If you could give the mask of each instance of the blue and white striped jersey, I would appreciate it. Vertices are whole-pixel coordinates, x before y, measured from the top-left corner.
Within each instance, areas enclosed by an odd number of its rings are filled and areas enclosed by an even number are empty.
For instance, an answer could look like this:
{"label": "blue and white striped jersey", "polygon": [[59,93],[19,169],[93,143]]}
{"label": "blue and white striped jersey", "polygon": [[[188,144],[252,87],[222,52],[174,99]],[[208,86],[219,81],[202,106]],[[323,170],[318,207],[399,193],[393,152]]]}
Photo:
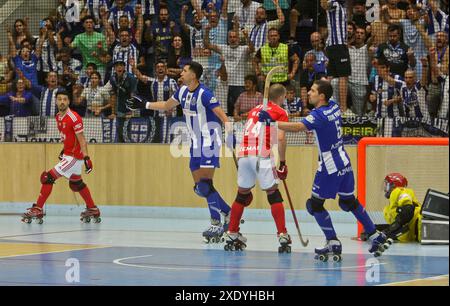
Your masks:
{"label": "blue and white striped jersey", "polygon": [[204,85],[200,84],[193,92],[189,91],[188,87],[184,85],[178,89],[172,98],[180,103],[182,108],[186,123],[188,129],[191,137],[191,150],[194,149],[215,148],[220,147],[221,141],[221,120],[214,114],[213,109],[220,106],[219,102],[214,96],[212,92]]}
{"label": "blue and white striped jersey", "polygon": [[137,64],[139,57],[138,58],[139,54],[137,47],[132,44],[126,47],[124,47],[120,45],[120,44],[113,48],[113,56],[112,60],[113,64],[116,61],[120,60],[125,62],[126,64],[126,71],[134,75],[132,71],[132,67],[129,63],[129,59],[133,58]]}
{"label": "blue and white striped jersey", "polygon": [[[396,96],[400,96],[401,94],[399,88],[395,86],[391,86],[388,82],[384,80],[378,75],[376,75],[373,84],[372,93],[377,95],[376,118],[383,118],[387,117],[391,118],[398,117],[404,117],[404,111],[402,103],[395,103],[388,106],[385,105],[385,101],[392,99]],[[401,76],[397,75],[391,75],[397,82],[402,80]]]}
{"label": "blue and white striped jersey", "polygon": [[334,101],[330,100],[328,105],[316,108],[305,118],[300,121],[308,128],[308,130],[314,133],[319,152],[319,165],[318,172],[326,171],[326,173],[331,174],[335,173],[350,165],[350,159],[345,150],[342,135],[341,127],[342,123],[340,107]]}
{"label": "blue and white striped jersey", "polygon": [[426,106],[425,98],[421,99],[419,93],[423,88],[419,80],[409,89],[405,81],[397,80],[396,83],[396,87],[400,92],[406,117],[413,118],[420,118],[424,117],[424,112],[427,113]]}
{"label": "blue and white striped jersey", "polygon": [[439,9],[438,9],[436,14],[432,14],[434,13],[430,7],[428,10],[428,16],[429,20],[428,27],[428,33],[429,35],[433,35],[441,31],[445,32],[449,35],[449,17],[446,13]]}
{"label": "blue and white striped jersey", "polygon": [[328,36],[326,44],[327,46],[342,45],[347,44],[347,13],[346,9],[343,5],[343,1],[334,0],[330,0],[331,8],[327,10],[327,16]]}

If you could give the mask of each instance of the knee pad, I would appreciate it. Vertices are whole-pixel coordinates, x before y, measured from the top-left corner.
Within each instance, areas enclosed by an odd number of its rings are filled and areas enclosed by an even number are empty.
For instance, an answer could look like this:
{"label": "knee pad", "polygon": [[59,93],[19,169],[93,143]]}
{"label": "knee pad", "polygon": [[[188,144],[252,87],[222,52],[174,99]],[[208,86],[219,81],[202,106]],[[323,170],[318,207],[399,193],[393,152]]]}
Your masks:
{"label": "knee pad", "polygon": [[360,204],[358,200],[353,196],[350,198],[345,199],[339,198],[339,205],[342,210],[346,212],[350,212],[356,210]]}
{"label": "knee pad", "polygon": [[236,197],[235,202],[236,202],[244,206],[244,207],[249,206],[253,199],[253,196],[251,192],[247,194],[243,194],[238,192]]}
{"label": "knee pad", "polygon": [[55,179],[51,173],[52,172],[45,172],[45,171],[41,174],[40,178],[40,182],[43,184],[54,184],[56,179],[56,177]]}
{"label": "knee pad", "polygon": [[307,210],[310,215],[314,216],[314,213],[319,212],[321,212],[325,210],[324,207],[325,200],[324,199],[320,199],[313,197],[311,197],[311,198],[307,200],[306,205]]}
{"label": "knee pad", "polygon": [[271,206],[272,205],[276,203],[282,203],[283,201],[282,195],[281,194],[278,189],[272,193],[267,195],[268,200]]}
{"label": "knee pad", "polygon": [[70,189],[75,192],[78,192],[82,190],[86,187],[86,184],[81,180],[77,180],[79,181],[70,181],[69,184]]}
{"label": "knee pad", "polygon": [[201,179],[200,182],[196,183],[194,187],[194,191],[198,196],[206,198],[212,193],[215,191],[216,191],[213,185],[213,181],[210,179]]}

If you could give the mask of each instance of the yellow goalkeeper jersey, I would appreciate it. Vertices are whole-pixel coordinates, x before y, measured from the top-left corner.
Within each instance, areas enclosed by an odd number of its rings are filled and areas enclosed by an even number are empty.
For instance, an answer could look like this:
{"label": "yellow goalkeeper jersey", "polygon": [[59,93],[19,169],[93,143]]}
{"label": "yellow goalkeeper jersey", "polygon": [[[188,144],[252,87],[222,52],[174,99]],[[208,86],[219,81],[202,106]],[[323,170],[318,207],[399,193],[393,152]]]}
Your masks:
{"label": "yellow goalkeeper jersey", "polygon": [[409,223],[409,231],[398,237],[399,242],[412,242],[417,241],[418,243],[421,239],[421,221],[422,217],[420,213],[421,209],[421,204],[417,199],[413,190],[408,188],[398,187],[393,190],[390,196],[389,201],[389,205],[384,208],[384,218],[388,224],[392,224],[395,220],[397,216],[397,208],[407,205],[414,205],[415,207],[414,215],[412,219]]}

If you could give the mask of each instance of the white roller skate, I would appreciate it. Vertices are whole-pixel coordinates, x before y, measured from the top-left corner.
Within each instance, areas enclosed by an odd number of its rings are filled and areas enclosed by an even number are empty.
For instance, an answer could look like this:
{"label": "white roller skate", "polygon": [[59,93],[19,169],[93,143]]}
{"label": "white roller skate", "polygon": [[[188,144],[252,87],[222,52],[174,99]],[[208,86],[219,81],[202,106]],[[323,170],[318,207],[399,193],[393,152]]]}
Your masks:
{"label": "white roller skate", "polygon": [[211,224],[202,234],[205,243],[209,244],[210,243],[219,243],[224,242],[224,236],[223,238],[224,231],[223,227],[220,221],[219,220],[211,219]]}
{"label": "white roller skate", "polygon": [[96,207],[94,208],[88,208],[80,214],[80,221],[82,221],[84,223],[90,223],[91,219],[95,222],[93,223],[100,223],[101,221],[100,214],[100,210]]}
{"label": "white roller skate", "polygon": [[323,248],[319,249],[315,248],[315,259],[323,262],[327,262],[330,256],[331,256],[334,262],[340,262],[342,259],[341,252],[342,254],[342,246],[340,241],[338,240],[327,240],[325,245]]}
{"label": "white roller skate", "polygon": [[39,224],[43,224],[44,221],[43,220],[44,215],[43,214],[43,210],[35,204],[33,204],[32,207],[28,208],[26,212],[22,215],[22,222],[30,224],[30,222],[31,224],[33,219]]}
{"label": "white roller skate", "polygon": [[245,237],[240,233],[232,233],[228,232],[223,236],[226,236],[225,244],[224,249],[226,251],[243,251],[246,247],[247,238]]}
{"label": "white roller skate", "polygon": [[384,251],[388,249],[392,243],[392,239],[388,239],[386,235],[382,232],[376,231],[375,233],[368,237],[372,245],[371,246],[369,250],[370,253],[373,253],[374,256],[377,257],[381,256]]}
{"label": "white roller skate", "polygon": [[279,240],[280,246],[278,249],[278,253],[291,253],[291,248],[290,244],[292,244],[292,241],[290,235],[287,233],[282,233],[277,235]]}

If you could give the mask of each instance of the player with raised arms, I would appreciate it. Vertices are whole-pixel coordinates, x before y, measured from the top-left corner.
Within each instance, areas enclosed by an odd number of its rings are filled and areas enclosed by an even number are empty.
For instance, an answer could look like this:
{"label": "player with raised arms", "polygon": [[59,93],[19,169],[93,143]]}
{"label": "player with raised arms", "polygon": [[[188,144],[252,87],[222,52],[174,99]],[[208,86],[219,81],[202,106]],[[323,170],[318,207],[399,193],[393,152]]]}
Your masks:
{"label": "player with raised arms", "polygon": [[[266,191],[267,197],[276,226],[278,239],[281,246],[278,251],[281,253],[285,252],[290,253],[291,249],[291,238],[286,229],[285,218],[285,212],[283,204],[283,199],[278,188],[278,178],[285,180],[288,172],[285,158],[286,148],[286,143],[285,132],[281,130],[271,129],[270,126],[266,126],[259,122],[258,115],[265,105],[261,104],[249,111],[247,121],[245,125],[243,137],[238,154],[238,192],[231,209],[231,215],[229,228],[226,237],[226,241],[225,250],[230,251],[245,249],[247,240],[239,231],[239,223],[245,208],[251,204],[253,198],[251,190],[254,187],[257,179],[262,190]],[[288,122],[288,113],[281,107],[285,101],[286,97],[286,89],[283,85],[275,84],[270,87],[268,96],[269,100],[266,110],[274,120]],[[275,171],[274,160],[271,146],[277,136],[280,163],[279,170]],[[266,129],[266,133],[260,133],[262,127]],[[260,144],[260,139],[264,139],[262,147]],[[258,169],[258,157],[260,158]]]}
{"label": "player with raised arms", "polygon": [[[126,102],[129,110],[146,109],[168,111],[181,104],[187,127],[191,136],[190,155],[190,169],[195,183],[194,192],[207,200],[211,218],[211,225],[203,232],[204,242],[209,243],[215,243],[223,241],[222,236],[228,227],[230,208],[222,198],[213,185],[214,170],[220,166],[219,161],[221,142],[222,122],[226,128],[232,128],[226,115],[220,106],[219,102],[208,88],[199,81],[203,73],[203,68],[198,62],[191,62],[184,67],[180,77],[184,85],[179,88],[172,97],[166,101],[148,102],[139,97],[134,96]],[[232,132],[226,142],[232,147],[236,143]],[[221,214],[224,218],[224,223],[221,222]]]}
{"label": "player with raised arms", "polygon": [[[354,195],[354,177],[350,159],[345,150],[342,137],[341,126],[342,121],[340,107],[330,99],[333,93],[332,85],[323,79],[315,82],[308,93],[310,102],[315,108],[307,117],[298,122],[278,122],[278,129],[289,132],[313,131],[319,151],[319,166],[313,184],[311,198],[307,200],[306,207],[308,211],[315,219],[326,236],[326,243],[323,248],[315,249],[316,259],[326,262],[331,255],[334,261],[341,261],[342,246],[334,229],[329,213],[325,210],[324,205],[326,199],[333,199],[339,194],[339,205],[342,210],[352,213],[358,221],[362,223],[371,242],[369,252],[379,257],[389,246],[386,235],[376,230],[375,226],[365,210]],[[259,116],[260,120],[265,120],[266,124],[275,121],[269,112],[261,111]]]}
{"label": "player with raised arms", "polygon": [[39,196],[36,203],[23,214],[22,218],[22,222],[31,223],[34,218],[39,224],[43,224],[43,208],[45,203],[52,191],[53,185],[57,179],[63,176],[69,180],[69,186],[72,191],[79,192],[85,202],[87,207],[85,211],[81,213],[81,220],[88,223],[92,217],[97,224],[101,221],[100,216],[100,212],[93,202],[89,189],[81,178],[82,166],[84,163],[86,175],[93,170],[93,165],[88,154],[87,143],[83,131],[84,130],[82,118],[74,111],[69,108],[70,100],[68,92],[61,90],[56,93],[56,102],[58,109],[56,116],[57,126],[64,144],[64,148],[59,155],[60,162],[52,169],[41,174],[40,181],[42,185]]}

